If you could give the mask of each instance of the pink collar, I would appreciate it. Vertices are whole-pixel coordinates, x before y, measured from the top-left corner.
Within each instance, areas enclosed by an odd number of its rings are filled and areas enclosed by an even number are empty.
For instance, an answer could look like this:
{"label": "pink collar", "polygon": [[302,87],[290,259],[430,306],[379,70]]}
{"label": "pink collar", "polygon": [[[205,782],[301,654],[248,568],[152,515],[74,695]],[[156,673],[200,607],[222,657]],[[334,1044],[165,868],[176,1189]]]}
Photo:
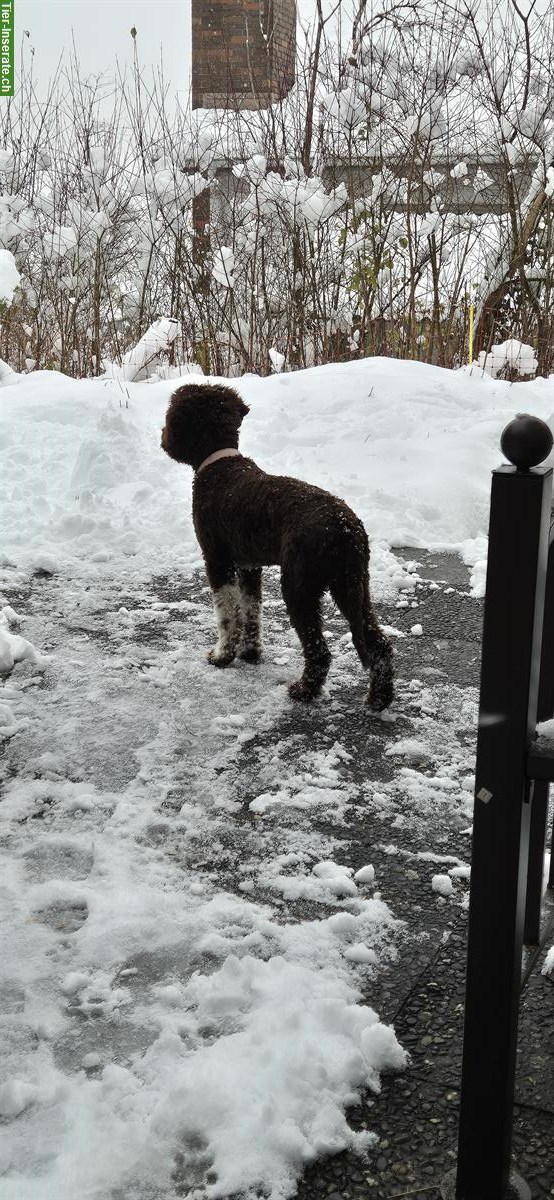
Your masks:
{"label": "pink collar", "polygon": [[237,448],[224,448],[213,453],[204,460],[201,463],[197,469],[196,474],[200,473],[204,468],[220,459],[227,457],[241,456]]}

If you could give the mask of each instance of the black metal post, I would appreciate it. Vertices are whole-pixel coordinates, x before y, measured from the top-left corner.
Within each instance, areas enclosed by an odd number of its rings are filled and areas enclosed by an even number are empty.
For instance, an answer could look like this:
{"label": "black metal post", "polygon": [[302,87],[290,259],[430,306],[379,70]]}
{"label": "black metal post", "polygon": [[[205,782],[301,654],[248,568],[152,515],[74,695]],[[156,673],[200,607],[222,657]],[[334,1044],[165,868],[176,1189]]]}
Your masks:
{"label": "black metal post", "polygon": [[553,826],[552,832],[550,852],[550,863],[549,870],[548,885],[549,889],[554,889],[554,821]]}
{"label": "black metal post", "polygon": [[[525,945],[538,945],[540,938],[540,921],[548,811],[549,783],[545,780],[535,780],[532,799],[524,935]],[[545,598],[539,687],[537,707],[537,718],[539,722],[551,719],[554,714],[554,529],[551,526]],[[554,864],[551,853],[549,887],[554,885]]]}
{"label": "black metal post", "polygon": [[[502,1200],[514,1193],[509,1184],[518,1015],[529,830],[529,788],[525,776],[526,752],[536,721],[552,480],[552,471],[542,468],[530,470],[504,466],[493,473],[482,656],[480,710],[477,751],[467,978],[456,1200]],[[538,462],[549,453],[549,446],[533,460]]]}
{"label": "black metal post", "polygon": [[542,780],[535,780],[533,784],[530,816],[529,849],[525,908],[524,939],[525,946],[538,946],[540,938],[540,926],[543,885],[544,861],[547,827],[548,812],[549,782]]}
{"label": "black metal post", "polygon": [[[543,644],[541,674],[541,684],[539,692],[539,720],[549,719],[554,716],[554,506],[551,511],[550,543],[549,547],[548,568],[545,605],[545,616],[543,632]],[[548,887],[554,890],[554,821],[553,819]]]}

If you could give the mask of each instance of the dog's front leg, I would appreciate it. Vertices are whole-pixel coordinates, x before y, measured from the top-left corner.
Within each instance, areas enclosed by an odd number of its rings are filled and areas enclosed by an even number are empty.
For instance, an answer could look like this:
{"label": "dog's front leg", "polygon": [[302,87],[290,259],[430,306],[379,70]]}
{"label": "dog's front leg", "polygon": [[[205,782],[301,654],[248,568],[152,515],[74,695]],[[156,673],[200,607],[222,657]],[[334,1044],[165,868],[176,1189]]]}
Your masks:
{"label": "dog's front leg", "polygon": [[239,569],[238,575],[239,580],[242,614],[242,636],[239,653],[241,658],[248,662],[259,662],[261,655],[261,617],[262,573],[261,568]]}
{"label": "dog's front leg", "polygon": [[235,569],[231,564],[223,567],[220,563],[206,563],[208,578],[212,590],[218,637],[216,644],[208,654],[208,659],[213,665],[224,667],[230,664],[235,658],[242,629],[240,594],[236,579]]}

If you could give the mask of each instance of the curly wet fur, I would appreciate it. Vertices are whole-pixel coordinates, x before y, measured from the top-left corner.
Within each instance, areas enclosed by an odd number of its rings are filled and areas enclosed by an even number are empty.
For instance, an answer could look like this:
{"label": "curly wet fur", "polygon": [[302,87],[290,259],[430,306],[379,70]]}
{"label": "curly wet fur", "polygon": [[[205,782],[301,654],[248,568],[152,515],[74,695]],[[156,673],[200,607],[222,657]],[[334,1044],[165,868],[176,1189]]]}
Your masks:
{"label": "curly wet fur", "polygon": [[368,703],[377,711],[387,708],[393,697],[392,649],[378,622],[370,601],[368,569],[369,547],[364,525],[345,502],[322,489],[290,477],[269,475],[243,455],[222,458],[197,470],[217,449],[238,448],[239,428],[249,410],[235,390],[228,386],[187,384],[174,391],[168,408],[161,443],[168,456],[192,466],[196,472],[193,488],[193,521],[214,599],[219,639],[208,658],[216,666],[226,666],[238,655],[251,662],[260,658],[261,571],[264,566],[280,564],[282,593],[292,625],[301,640],[305,663],[302,677],[288,687],[292,698],[310,699],[318,694],[328,673],[331,656],[322,632],[321,597],[328,590],[351,627],[353,642],[363,665],[372,672]]}

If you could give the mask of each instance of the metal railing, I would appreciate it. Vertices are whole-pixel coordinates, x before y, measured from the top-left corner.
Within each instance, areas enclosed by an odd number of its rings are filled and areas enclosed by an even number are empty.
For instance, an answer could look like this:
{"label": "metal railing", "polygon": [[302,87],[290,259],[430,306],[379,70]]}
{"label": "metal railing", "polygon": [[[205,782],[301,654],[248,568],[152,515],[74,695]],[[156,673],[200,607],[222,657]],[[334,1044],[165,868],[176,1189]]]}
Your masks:
{"label": "metal railing", "polygon": [[532,1194],[523,1180],[512,1170],[511,1147],[523,941],[538,941],[539,933],[549,780],[554,780],[554,753],[533,757],[537,721],[549,719],[554,715],[554,556],[551,527],[552,469],[539,465],[549,454],[554,440],[548,426],[534,417],[518,416],[503,432],[501,446],[511,464],[493,471],[482,651],[481,682],[477,747],[461,1099],[457,1168],[442,1185],[444,1200],[524,1200]]}

